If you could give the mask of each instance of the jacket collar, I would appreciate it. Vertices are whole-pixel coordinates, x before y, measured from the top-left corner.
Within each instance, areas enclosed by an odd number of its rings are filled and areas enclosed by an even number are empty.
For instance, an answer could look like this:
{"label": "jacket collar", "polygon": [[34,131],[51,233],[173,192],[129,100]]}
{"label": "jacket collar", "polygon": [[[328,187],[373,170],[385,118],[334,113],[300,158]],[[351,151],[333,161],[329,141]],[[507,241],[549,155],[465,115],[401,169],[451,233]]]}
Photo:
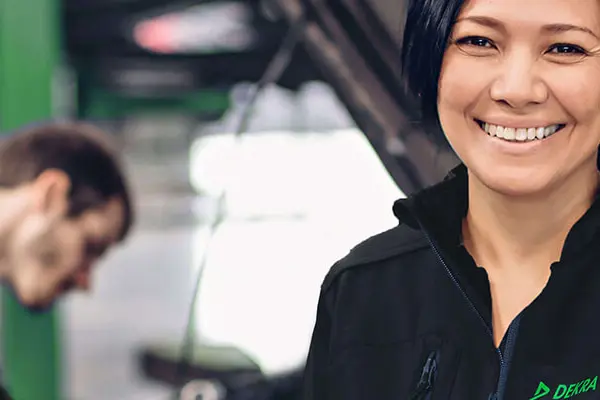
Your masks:
{"label": "jacket collar", "polygon": [[[450,171],[443,181],[406,198],[396,201],[393,208],[395,216],[402,222],[415,229],[423,229],[441,246],[447,248],[462,245],[462,221],[466,215],[468,208],[468,173],[465,164],[460,164]],[[600,190],[591,207],[572,228],[568,235],[562,252],[561,259],[577,254],[588,246],[600,231]]]}
{"label": "jacket collar", "polygon": [[461,231],[462,221],[466,215],[468,207],[468,187],[467,168],[461,163],[449,172],[444,180],[413,195],[395,202],[393,209],[395,215],[401,223],[404,223],[415,229],[423,229],[441,245],[452,246],[460,245],[461,239]]}

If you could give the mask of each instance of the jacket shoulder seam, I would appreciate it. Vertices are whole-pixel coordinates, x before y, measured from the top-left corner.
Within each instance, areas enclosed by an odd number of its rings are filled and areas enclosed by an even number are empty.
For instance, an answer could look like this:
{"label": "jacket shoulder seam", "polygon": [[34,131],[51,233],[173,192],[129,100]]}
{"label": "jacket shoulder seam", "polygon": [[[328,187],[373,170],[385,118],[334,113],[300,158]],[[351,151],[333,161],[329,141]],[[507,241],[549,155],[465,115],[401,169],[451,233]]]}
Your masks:
{"label": "jacket shoulder seam", "polygon": [[429,243],[422,232],[412,229],[405,225],[400,225],[387,231],[374,236],[368,239],[356,246],[343,258],[334,264],[326,276],[322,285],[322,291],[325,292],[340,275],[353,268],[360,267],[367,267],[388,259],[404,255],[429,247]]}

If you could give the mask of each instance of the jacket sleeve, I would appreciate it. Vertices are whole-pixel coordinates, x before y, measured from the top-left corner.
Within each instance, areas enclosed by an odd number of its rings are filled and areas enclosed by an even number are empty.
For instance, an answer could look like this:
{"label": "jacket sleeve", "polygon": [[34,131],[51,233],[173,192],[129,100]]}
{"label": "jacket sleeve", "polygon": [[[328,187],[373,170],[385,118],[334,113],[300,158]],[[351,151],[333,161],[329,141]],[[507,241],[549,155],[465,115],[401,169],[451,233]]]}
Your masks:
{"label": "jacket sleeve", "polygon": [[309,350],[304,376],[303,391],[303,400],[331,400],[328,395],[328,372],[330,360],[330,347],[332,336],[333,304],[333,291],[322,289],[318,303],[316,321]]}

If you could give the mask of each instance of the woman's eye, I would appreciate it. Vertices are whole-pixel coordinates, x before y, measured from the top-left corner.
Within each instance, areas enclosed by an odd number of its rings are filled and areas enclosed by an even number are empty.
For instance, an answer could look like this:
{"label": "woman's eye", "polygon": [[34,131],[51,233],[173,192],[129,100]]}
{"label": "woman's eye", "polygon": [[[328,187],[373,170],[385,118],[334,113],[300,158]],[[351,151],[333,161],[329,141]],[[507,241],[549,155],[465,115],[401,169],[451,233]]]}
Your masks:
{"label": "woman's eye", "polygon": [[469,46],[486,48],[490,48],[494,47],[493,43],[489,39],[481,37],[472,36],[468,37],[462,38],[456,41],[457,44],[463,46]]}
{"label": "woman's eye", "polygon": [[581,56],[588,53],[584,49],[579,46],[568,44],[556,44],[551,46],[548,52],[552,54],[577,55]]}
{"label": "woman's eye", "polygon": [[467,36],[454,41],[454,43],[459,50],[463,53],[470,56],[479,57],[484,57],[491,56],[497,53],[497,48],[493,41],[489,39],[484,37],[474,36]]}

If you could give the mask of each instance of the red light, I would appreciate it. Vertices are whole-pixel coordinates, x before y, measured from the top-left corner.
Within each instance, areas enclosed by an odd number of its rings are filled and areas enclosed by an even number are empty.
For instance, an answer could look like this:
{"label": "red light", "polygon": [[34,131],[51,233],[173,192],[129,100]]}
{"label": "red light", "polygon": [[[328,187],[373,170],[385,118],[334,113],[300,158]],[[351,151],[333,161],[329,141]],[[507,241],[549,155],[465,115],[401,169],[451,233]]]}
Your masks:
{"label": "red light", "polygon": [[141,22],[136,25],[133,33],[134,39],[139,46],[153,52],[162,53],[172,53],[175,51],[174,28],[177,22],[177,16],[163,16],[155,19]]}

